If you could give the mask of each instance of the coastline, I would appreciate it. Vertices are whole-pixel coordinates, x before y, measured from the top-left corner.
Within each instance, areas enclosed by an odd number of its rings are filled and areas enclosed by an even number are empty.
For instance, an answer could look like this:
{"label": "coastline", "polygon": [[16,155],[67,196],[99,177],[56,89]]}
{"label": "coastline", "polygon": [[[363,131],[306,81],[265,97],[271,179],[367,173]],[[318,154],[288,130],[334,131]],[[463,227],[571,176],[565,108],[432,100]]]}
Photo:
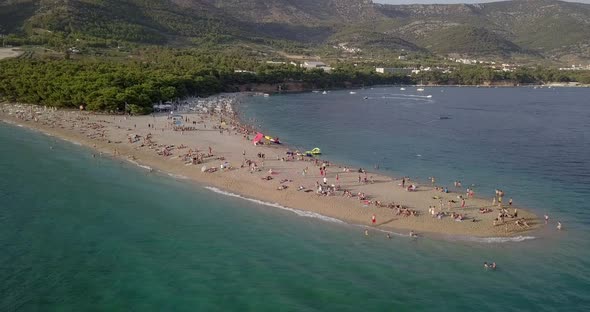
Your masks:
{"label": "coastline", "polygon": [[[343,172],[343,165],[329,164],[327,176],[331,184],[337,183],[354,194],[367,193],[367,201],[341,196],[341,191],[334,196],[319,196],[314,193],[316,180],[321,183],[319,168],[313,161],[283,160],[288,147],[275,145],[255,146],[238,131],[243,127],[231,114],[222,112],[211,114],[181,114],[194,121],[195,131],[174,131],[168,124],[168,115],[131,117],[93,114],[85,112],[45,110],[39,107],[1,104],[0,119],[86,146],[104,154],[117,156],[149,170],[155,169],[174,177],[191,180],[243,198],[317,214],[350,224],[387,232],[406,233],[411,230],[421,234],[428,233],[433,236],[437,234],[466,237],[489,238],[513,237],[518,239],[540,226],[540,220],[529,211],[519,208],[519,216],[524,217],[531,228],[518,228],[510,218],[505,224],[493,226],[492,222],[499,210],[483,214],[478,212],[479,207],[491,207],[491,200],[472,198],[467,199],[466,209],[456,206],[447,210],[447,200],[456,200],[457,193],[442,193],[422,184],[416,192],[409,192],[399,186],[400,181],[381,174],[368,173],[376,183],[357,183],[357,171]],[[213,150],[213,156],[203,158],[203,164],[193,165],[177,158],[190,148],[206,152],[209,145]],[[428,212],[429,206],[438,206],[440,201],[446,202],[442,211],[466,214],[466,219],[459,222],[448,216],[441,219],[433,218]],[[417,216],[404,216],[397,214],[395,209],[373,205],[375,201],[393,203],[417,212]],[[152,133],[153,147],[141,146],[141,142],[127,142],[128,134],[136,134],[143,138],[147,137],[148,133]],[[162,156],[155,153],[158,145],[188,146],[182,149],[172,148],[170,155]],[[234,169],[222,170],[212,173],[201,172],[200,168],[204,165],[208,168],[217,168],[226,161],[232,164]],[[248,167],[240,168],[244,158],[258,162],[260,170],[251,173]],[[9,114],[10,110],[28,110],[19,118]],[[226,130],[212,129],[226,121]],[[272,180],[262,180],[273,169]],[[256,157],[257,152],[268,156],[263,160]],[[310,170],[306,176],[302,176],[302,172],[307,166]],[[376,216],[378,222],[371,224],[372,214]],[[280,184],[288,187],[282,190],[276,190]],[[299,191],[298,186],[304,186],[306,191]],[[279,183],[279,179],[292,182]],[[155,129],[147,126],[155,124]],[[336,173],[340,179],[336,183]]]}
{"label": "coastline", "polygon": [[465,87],[488,88],[538,88],[542,89],[559,88],[590,88],[590,84],[574,83],[558,83],[560,82],[542,84],[540,83],[520,84],[516,83],[499,81],[500,82],[487,82],[479,85],[473,84],[433,84],[429,83],[423,84],[387,84],[365,85],[348,85],[343,87],[331,88],[318,88],[306,83],[299,82],[277,83],[255,84],[256,83],[232,86],[226,92],[235,94],[252,92],[256,93],[283,94],[289,94],[310,92],[318,90],[328,90],[332,91],[345,90],[350,90],[385,87],[435,87],[460,88]]}

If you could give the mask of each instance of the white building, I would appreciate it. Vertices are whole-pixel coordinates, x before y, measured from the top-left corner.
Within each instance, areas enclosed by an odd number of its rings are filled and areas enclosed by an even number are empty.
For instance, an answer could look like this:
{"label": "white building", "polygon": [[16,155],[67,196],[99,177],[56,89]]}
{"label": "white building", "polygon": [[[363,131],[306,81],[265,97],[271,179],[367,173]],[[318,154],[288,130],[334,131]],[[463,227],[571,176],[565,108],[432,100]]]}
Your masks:
{"label": "white building", "polygon": [[302,66],[303,67],[307,69],[321,69],[327,72],[329,72],[333,69],[325,64],[325,63],[317,61],[305,61]]}
{"label": "white building", "polygon": [[392,74],[402,74],[407,75],[411,74],[412,70],[412,68],[390,68],[382,67],[378,67],[374,70],[378,73],[385,74],[385,73]]}
{"label": "white building", "polygon": [[256,74],[255,72],[246,70],[237,69],[233,71],[236,73],[245,73],[252,74]]}

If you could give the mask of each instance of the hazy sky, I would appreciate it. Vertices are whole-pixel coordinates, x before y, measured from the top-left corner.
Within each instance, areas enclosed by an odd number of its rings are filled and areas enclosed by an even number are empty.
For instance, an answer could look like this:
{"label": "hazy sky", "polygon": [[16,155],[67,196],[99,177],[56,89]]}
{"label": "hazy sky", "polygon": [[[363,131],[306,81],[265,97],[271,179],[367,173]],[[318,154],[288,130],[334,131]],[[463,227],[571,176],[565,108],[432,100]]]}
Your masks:
{"label": "hazy sky", "polygon": [[[493,0],[487,0],[489,1],[481,0],[372,0],[377,3],[398,4],[421,4],[444,3],[473,3],[492,2],[496,2]],[[574,2],[586,3],[590,4],[590,0],[567,0],[565,1]]]}

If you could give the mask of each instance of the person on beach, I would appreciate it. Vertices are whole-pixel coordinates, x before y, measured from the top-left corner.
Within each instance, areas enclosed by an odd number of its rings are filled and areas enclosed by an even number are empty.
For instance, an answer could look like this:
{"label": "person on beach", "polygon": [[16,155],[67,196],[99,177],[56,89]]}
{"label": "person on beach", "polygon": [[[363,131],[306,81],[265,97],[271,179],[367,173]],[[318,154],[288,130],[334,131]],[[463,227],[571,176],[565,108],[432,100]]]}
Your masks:
{"label": "person on beach", "polygon": [[544,215],[545,224],[548,224],[549,218],[549,216],[548,215]]}
{"label": "person on beach", "polygon": [[376,223],[376,217],[374,213],[371,218],[372,224],[375,225]]}
{"label": "person on beach", "polygon": [[509,200],[509,206],[512,206],[513,200],[511,197]]}
{"label": "person on beach", "polygon": [[466,202],[464,198],[462,198],[461,201],[461,208],[465,208]]}
{"label": "person on beach", "polygon": [[405,184],[406,180],[404,176],[402,179],[402,188],[405,188]]}
{"label": "person on beach", "polygon": [[339,181],[339,174],[336,174],[336,181]]}

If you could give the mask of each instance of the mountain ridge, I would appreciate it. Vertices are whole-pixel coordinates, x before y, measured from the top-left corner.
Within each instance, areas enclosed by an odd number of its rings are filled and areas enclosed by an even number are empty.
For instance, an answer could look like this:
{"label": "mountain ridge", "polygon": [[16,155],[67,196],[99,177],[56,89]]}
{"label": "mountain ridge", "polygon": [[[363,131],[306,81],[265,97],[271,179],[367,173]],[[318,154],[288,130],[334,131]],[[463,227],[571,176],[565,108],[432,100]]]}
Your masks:
{"label": "mountain ridge", "polygon": [[2,0],[0,4],[0,33],[28,39],[42,37],[43,32],[57,33],[64,37],[91,38],[126,41],[142,44],[167,44],[177,41],[184,45],[205,40],[216,43],[235,42],[285,41],[295,45],[327,46],[343,42],[352,43],[356,48],[392,51],[413,51],[440,54],[483,55],[509,57],[520,55],[558,60],[563,59],[590,59],[590,5],[552,0],[521,0],[476,4],[423,4],[401,5],[377,4],[368,0],[126,0]]}

